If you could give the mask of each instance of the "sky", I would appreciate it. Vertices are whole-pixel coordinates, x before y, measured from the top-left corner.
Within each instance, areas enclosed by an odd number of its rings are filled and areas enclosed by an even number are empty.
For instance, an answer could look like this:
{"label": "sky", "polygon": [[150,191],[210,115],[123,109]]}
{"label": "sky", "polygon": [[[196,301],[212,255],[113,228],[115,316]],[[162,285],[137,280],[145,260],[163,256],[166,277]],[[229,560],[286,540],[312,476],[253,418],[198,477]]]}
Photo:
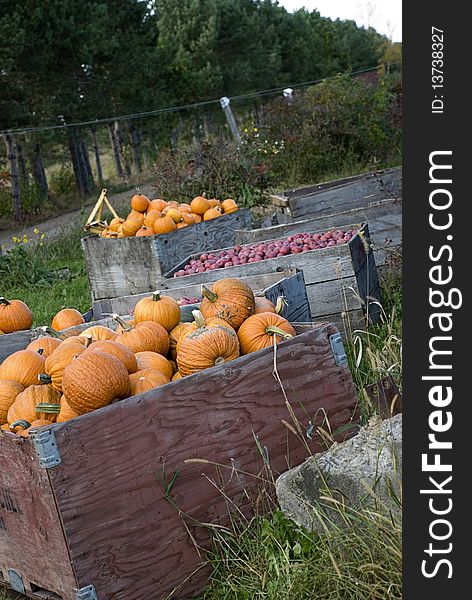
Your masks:
{"label": "sky", "polygon": [[304,7],[310,11],[317,9],[321,15],[326,17],[354,20],[360,26],[371,26],[380,33],[386,35],[394,41],[402,41],[402,0],[278,0],[280,5],[284,6],[289,12]]}

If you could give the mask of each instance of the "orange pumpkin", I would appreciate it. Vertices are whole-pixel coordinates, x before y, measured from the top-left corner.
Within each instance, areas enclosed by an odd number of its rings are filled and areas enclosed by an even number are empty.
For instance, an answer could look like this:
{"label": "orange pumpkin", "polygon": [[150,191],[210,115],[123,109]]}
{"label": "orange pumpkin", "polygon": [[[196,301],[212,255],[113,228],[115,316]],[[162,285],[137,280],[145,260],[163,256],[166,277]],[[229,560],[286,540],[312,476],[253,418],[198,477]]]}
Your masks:
{"label": "orange pumpkin", "polygon": [[124,364],[127,369],[128,373],[133,373],[137,371],[138,367],[135,355],[128,347],[115,341],[107,340],[101,340],[93,343],[87,350],[87,352],[94,352],[98,350],[105,352],[119,359]]}
{"label": "orange pumpkin", "polygon": [[60,394],[50,385],[32,385],[20,392],[8,410],[7,419],[9,423],[22,419],[32,422],[36,419],[44,419],[54,423],[60,408],[59,404],[60,400]]}
{"label": "orange pumpkin", "polygon": [[117,335],[116,341],[130,348],[134,354],[139,352],[146,351],[156,352],[165,356],[169,349],[169,336],[167,330],[160,324],[153,321],[144,321],[137,324],[133,327],[122,320],[116,315],[112,315],[121,325],[123,329],[123,333]]}
{"label": "orange pumpkin", "polygon": [[255,297],[255,309],[254,314],[259,314],[265,312],[271,312],[276,313],[275,306],[269,299],[263,297]]}
{"label": "orange pumpkin", "polygon": [[0,330],[6,334],[18,331],[30,329],[33,321],[33,316],[28,306],[20,300],[8,300],[4,297],[0,297]]}
{"label": "orange pumpkin", "polygon": [[43,427],[47,425],[51,425],[51,422],[45,419],[34,419],[31,423],[25,420],[20,420],[15,423],[13,423],[11,427],[15,429],[17,435],[21,437],[29,437],[31,429],[39,428]]}
{"label": "orange pumpkin", "polygon": [[248,354],[274,345],[274,339],[277,344],[284,340],[295,336],[296,332],[288,320],[272,312],[267,312],[253,315],[244,321],[238,331],[238,336],[242,354]]}
{"label": "orange pumpkin", "polygon": [[217,208],[215,207],[221,208],[221,203],[219,200],[215,199],[211,199],[207,202],[209,202],[210,208]]}
{"label": "orange pumpkin", "polygon": [[177,371],[172,378],[171,381],[175,381],[182,378],[182,375]]}
{"label": "orange pumpkin", "polygon": [[169,332],[180,322],[180,308],[176,300],[169,296],[161,295],[160,291],[156,291],[149,297],[143,298],[137,302],[134,312],[134,319],[136,323],[147,321],[154,321],[160,324]]}
{"label": "orange pumpkin", "polygon": [[51,324],[51,328],[56,331],[60,331],[77,325],[85,323],[85,321],[82,315],[78,310],[71,308],[64,308],[57,313],[54,317]]}
{"label": "orange pumpkin", "polygon": [[195,223],[196,222],[195,217],[197,216],[191,213],[182,213],[182,222],[188,225],[191,225]]}
{"label": "orange pumpkin", "polygon": [[155,220],[153,227],[156,234],[162,234],[169,233],[176,230],[176,224],[174,220],[169,216],[165,215],[160,217]]}
{"label": "orange pumpkin", "polygon": [[30,386],[38,382],[38,375],[43,372],[44,368],[45,360],[40,351],[36,352],[26,349],[14,353],[5,359],[0,367],[0,380],[6,380],[15,381],[26,387]]}
{"label": "orange pumpkin", "polygon": [[201,196],[197,196],[191,201],[190,205],[192,212],[199,215],[203,215],[210,207],[209,201],[205,197]]}
{"label": "orange pumpkin", "polygon": [[157,218],[161,218],[161,212],[160,212],[156,210],[151,210],[153,211],[148,212],[145,217],[143,223],[144,226],[148,227],[153,229],[154,223]]}
{"label": "orange pumpkin", "polygon": [[221,204],[221,206],[225,214],[231,213],[237,211],[238,207],[235,201],[231,199],[225,199]]}
{"label": "orange pumpkin", "polygon": [[129,395],[134,396],[169,383],[170,379],[161,372],[155,369],[149,368],[137,372],[130,376],[130,387],[131,391]]}
{"label": "orange pumpkin", "polygon": [[112,232],[117,233],[119,228],[125,220],[122,218],[116,217],[111,220],[111,221],[108,227],[108,229]]}
{"label": "orange pumpkin", "polygon": [[42,336],[32,341],[26,349],[36,352],[39,350],[42,350],[42,355],[45,359],[49,357],[52,353],[62,342],[59,338],[50,336]]}
{"label": "orange pumpkin", "polygon": [[0,425],[6,423],[8,419],[7,418],[8,411],[10,407],[13,403],[18,395],[25,389],[24,386],[14,381],[0,380]]}
{"label": "orange pumpkin", "polygon": [[64,342],[46,359],[40,379],[41,381],[51,383],[57,391],[62,392],[62,385],[63,373],[66,367],[78,356],[86,350],[85,345],[74,339],[70,338]]}
{"label": "orange pumpkin", "polygon": [[167,202],[162,199],[155,199],[149,202],[148,213],[155,210],[161,212],[166,208],[167,204]]}
{"label": "orange pumpkin", "polygon": [[220,209],[216,207],[215,208],[211,208],[206,211],[203,216],[203,220],[206,221],[214,219],[220,217],[222,214],[221,209]]}
{"label": "orange pumpkin", "polygon": [[211,290],[202,284],[202,289],[203,299],[200,305],[200,310],[206,320],[215,317],[217,317],[227,322],[237,331],[242,322],[254,313],[255,307],[255,299],[253,291],[246,283],[234,278],[226,278],[213,283]]}
{"label": "orange pumpkin", "polygon": [[76,412],[72,410],[63,394],[60,400],[60,411],[56,419],[56,423],[64,422],[79,416]]}
{"label": "orange pumpkin", "polygon": [[149,199],[144,195],[140,194],[137,194],[132,197],[131,202],[131,208],[135,211],[142,213],[144,213],[147,211],[149,203]]}
{"label": "orange pumpkin", "polygon": [[105,340],[109,340],[113,341],[116,337],[116,333],[111,329],[107,327],[99,325],[92,325],[80,333],[78,337],[80,338],[90,336],[93,341]]}
{"label": "orange pumpkin", "polygon": [[136,237],[152,236],[155,235],[154,229],[152,227],[142,226],[136,233]]}
{"label": "orange pumpkin", "polygon": [[178,210],[182,213],[191,214],[192,212],[191,206],[190,205],[185,203],[181,203],[180,205],[179,203]]}
{"label": "orange pumpkin", "polygon": [[176,224],[180,223],[182,220],[182,214],[179,209],[172,207],[166,212],[166,216],[172,218]]}
{"label": "orange pumpkin", "polygon": [[145,351],[136,353],[135,357],[137,362],[138,371],[151,368],[161,372],[170,379],[174,373],[174,369],[171,363],[162,355],[154,352]]}
{"label": "orange pumpkin", "polygon": [[201,326],[202,319],[198,319],[198,325],[196,331],[192,332],[179,342],[177,352],[177,361],[178,369],[182,376],[188,375],[234,359],[239,356],[239,345],[238,338],[235,332],[227,327],[218,326],[214,327]]}
{"label": "orange pumpkin", "polygon": [[80,415],[110,404],[113,400],[127,397],[130,391],[130,387],[128,371],[121,360],[101,350],[96,350],[92,352],[85,352],[78,357],[65,368],[62,382],[64,394],[71,409]]}
{"label": "orange pumpkin", "polygon": [[144,219],[128,219],[122,224],[121,229],[124,237],[131,237],[135,236],[138,230],[142,227]]}
{"label": "orange pumpkin", "polygon": [[197,214],[194,214],[194,217],[195,223],[199,223],[202,222],[203,219],[201,215]]}
{"label": "orange pumpkin", "polygon": [[177,352],[177,346],[179,342],[186,333],[189,333],[195,330],[195,326],[191,323],[179,323],[175,328],[170,331],[169,336],[170,342],[169,353],[171,357],[175,360]]}

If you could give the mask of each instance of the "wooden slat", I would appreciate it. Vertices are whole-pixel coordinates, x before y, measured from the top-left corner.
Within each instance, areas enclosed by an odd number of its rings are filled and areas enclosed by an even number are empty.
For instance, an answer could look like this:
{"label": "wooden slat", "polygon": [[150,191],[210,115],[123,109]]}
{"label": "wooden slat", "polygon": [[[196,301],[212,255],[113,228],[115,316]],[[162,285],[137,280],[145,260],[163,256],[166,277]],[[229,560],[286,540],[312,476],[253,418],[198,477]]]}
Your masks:
{"label": "wooden slat", "polygon": [[275,304],[280,295],[284,298],[286,303],[281,313],[283,317],[292,322],[297,321],[311,321],[311,314],[303,272],[301,271],[292,276],[286,277],[264,290],[264,295]]}
{"label": "wooden slat", "polygon": [[[207,529],[196,523],[227,524],[227,509],[224,497],[207,479],[218,480],[215,467],[209,464],[186,463],[186,459],[204,459],[227,465],[221,471],[226,496],[237,499],[244,487],[250,491],[258,480],[240,472],[259,473],[262,465],[253,435],[267,451],[275,475],[307,457],[307,450],[281,421],[290,419],[280,387],[272,375],[274,351],[270,348],[161,387],[140,396],[128,399],[54,427],[63,462],[50,471],[80,587],[93,583],[101,600],[163,599],[199,566],[201,561],[187,535],[183,519],[196,540],[205,547],[208,543]],[[328,337],[337,331],[332,325],[322,325],[281,344],[277,351],[278,372],[303,431],[308,430],[310,419],[319,424],[325,410],[333,431],[354,420],[357,401],[349,369],[335,365]],[[208,571],[204,570],[186,582],[172,598],[187,598],[202,586]],[[167,483],[179,472],[170,493],[172,503],[166,500],[157,478],[164,472]],[[320,437],[306,438],[312,452],[320,449]],[[175,507],[184,512],[180,516]]]}
{"label": "wooden slat", "polygon": [[93,299],[110,298],[153,291],[159,278],[180,261],[190,254],[216,248],[225,247],[234,244],[234,230],[241,228],[251,228],[251,214],[246,208],[214,220],[199,223],[171,233],[155,236],[133,237],[117,239],[106,239],[95,236],[83,237],[82,244]]}
{"label": "wooden slat", "polygon": [[69,558],[68,548],[66,544],[49,479],[47,470],[40,468],[31,441],[0,431],[0,571],[7,580],[7,569],[13,569],[21,575],[27,591],[32,592],[31,585],[57,593],[65,600],[76,600],[73,592],[76,582]]}

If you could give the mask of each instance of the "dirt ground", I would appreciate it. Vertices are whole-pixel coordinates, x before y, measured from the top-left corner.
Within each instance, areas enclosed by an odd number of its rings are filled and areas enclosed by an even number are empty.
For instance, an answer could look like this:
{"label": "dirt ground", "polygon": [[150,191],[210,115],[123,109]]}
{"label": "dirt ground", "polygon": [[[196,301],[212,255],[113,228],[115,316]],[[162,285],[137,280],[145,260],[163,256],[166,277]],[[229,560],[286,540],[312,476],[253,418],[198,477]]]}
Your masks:
{"label": "dirt ground", "polygon": [[[79,224],[84,224],[93,206],[93,203],[83,209],[61,214],[58,216],[37,224],[14,230],[6,231],[0,231],[0,245],[3,252],[14,247],[13,237],[22,237],[26,234],[28,238],[32,238],[39,234],[34,233],[35,230],[46,234],[47,239],[52,239],[66,232],[70,228],[74,228]],[[120,216],[126,216],[126,210],[129,210],[129,201],[135,189],[134,187],[126,191],[111,195],[108,195],[108,199]],[[140,186],[140,192],[152,198],[154,190],[152,184],[144,184]]]}

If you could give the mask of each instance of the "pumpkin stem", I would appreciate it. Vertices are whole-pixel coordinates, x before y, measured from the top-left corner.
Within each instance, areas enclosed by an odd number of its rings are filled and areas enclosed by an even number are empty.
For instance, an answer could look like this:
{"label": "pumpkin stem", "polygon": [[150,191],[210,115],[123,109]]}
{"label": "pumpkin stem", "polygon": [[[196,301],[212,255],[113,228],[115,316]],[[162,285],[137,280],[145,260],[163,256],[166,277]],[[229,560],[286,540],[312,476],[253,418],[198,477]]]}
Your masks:
{"label": "pumpkin stem", "polygon": [[88,348],[93,341],[93,336],[90,334],[84,334],[83,336],[85,339],[85,348]]}
{"label": "pumpkin stem", "polygon": [[51,377],[47,374],[43,373],[42,374],[38,374],[38,379],[40,383],[50,384],[52,380],[51,381]]}
{"label": "pumpkin stem", "polygon": [[51,337],[58,338],[60,337],[59,332],[55,331],[55,330],[48,326],[41,326],[40,329],[41,333],[39,337],[49,336]]}
{"label": "pumpkin stem", "polygon": [[277,299],[275,309],[276,314],[281,314],[286,306],[288,306],[288,302],[286,300],[284,296],[279,296]]}
{"label": "pumpkin stem", "polygon": [[117,314],[114,313],[110,315],[112,319],[116,321],[122,327],[124,331],[130,331],[134,328],[126,322]]}
{"label": "pumpkin stem", "polygon": [[20,419],[13,422],[9,425],[9,429],[13,430],[17,427],[21,427],[23,429],[27,429],[32,426],[31,425],[28,421]]}
{"label": "pumpkin stem", "polygon": [[35,408],[35,412],[38,413],[55,414],[59,414],[60,410],[60,404],[43,403],[39,403]]}
{"label": "pumpkin stem", "polygon": [[202,285],[202,295],[208,300],[213,303],[218,299],[218,295],[213,292],[208,288],[204,285]]}
{"label": "pumpkin stem", "polygon": [[192,313],[198,330],[199,329],[205,327],[205,320],[203,314],[198,310],[193,310]]}
{"label": "pumpkin stem", "polygon": [[278,335],[286,339],[289,339],[293,337],[292,334],[286,332],[279,328],[275,326],[268,326],[265,331],[268,335]]}
{"label": "pumpkin stem", "polygon": [[7,306],[11,304],[10,303],[6,298],[2,297],[0,297],[0,304],[7,305]]}
{"label": "pumpkin stem", "polygon": [[161,291],[157,290],[152,293],[152,297],[153,301],[159,301],[161,299],[160,296],[160,292]]}
{"label": "pumpkin stem", "polygon": [[225,361],[226,360],[222,357],[218,357],[215,361],[215,366],[218,365],[223,364]]}
{"label": "pumpkin stem", "polygon": [[44,352],[44,348],[40,348],[35,352],[41,356],[42,356]]}

